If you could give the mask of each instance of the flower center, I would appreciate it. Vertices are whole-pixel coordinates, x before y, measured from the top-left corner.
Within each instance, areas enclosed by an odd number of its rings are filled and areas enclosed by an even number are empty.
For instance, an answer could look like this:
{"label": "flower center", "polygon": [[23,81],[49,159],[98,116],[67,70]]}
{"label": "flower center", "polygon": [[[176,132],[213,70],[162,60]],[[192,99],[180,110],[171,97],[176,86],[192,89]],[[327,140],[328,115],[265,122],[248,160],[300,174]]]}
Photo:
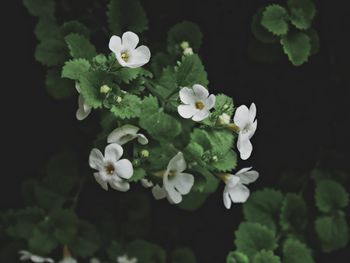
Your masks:
{"label": "flower center", "polygon": [[170,177],[174,177],[176,174],[176,170],[170,170],[168,176]]}
{"label": "flower center", "polygon": [[134,139],[134,135],[130,134],[125,134],[127,135],[124,135],[120,138],[123,140],[129,141],[133,139]]}
{"label": "flower center", "polygon": [[251,126],[252,125],[248,124],[242,129],[242,133],[248,133],[250,131],[251,127]]}
{"label": "flower center", "polygon": [[109,165],[105,166],[105,169],[108,175],[110,175],[110,176],[114,174],[115,170],[115,168],[112,164],[107,164]]}
{"label": "flower center", "polygon": [[121,54],[121,58],[126,62],[128,62],[130,56],[128,52],[127,51],[123,51]]}
{"label": "flower center", "polygon": [[195,103],[195,107],[200,110],[202,110],[205,106],[203,102],[202,101],[198,101]]}

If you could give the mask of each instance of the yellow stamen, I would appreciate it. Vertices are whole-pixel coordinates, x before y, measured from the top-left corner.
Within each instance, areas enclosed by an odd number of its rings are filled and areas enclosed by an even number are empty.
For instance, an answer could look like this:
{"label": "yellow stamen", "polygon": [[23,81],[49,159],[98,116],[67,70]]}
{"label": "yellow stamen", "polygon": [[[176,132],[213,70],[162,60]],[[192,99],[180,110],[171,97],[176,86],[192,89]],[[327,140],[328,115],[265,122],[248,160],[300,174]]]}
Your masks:
{"label": "yellow stamen", "polygon": [[112,164],[108,164],[105,168],[108,175],[113,175],[115,171],[115,168]]}
{"label": "yellow stamen", "polygon": [[202,110],[205,106],[203,102],[202,101],[198,101],[195,103],[195,107],[200,110]]}
{"label": "yellow stamen", "polygon": [[121,53],[121,58],[126,62],[128,62],[129,58],[129,53],[126,51],[125,51]]}

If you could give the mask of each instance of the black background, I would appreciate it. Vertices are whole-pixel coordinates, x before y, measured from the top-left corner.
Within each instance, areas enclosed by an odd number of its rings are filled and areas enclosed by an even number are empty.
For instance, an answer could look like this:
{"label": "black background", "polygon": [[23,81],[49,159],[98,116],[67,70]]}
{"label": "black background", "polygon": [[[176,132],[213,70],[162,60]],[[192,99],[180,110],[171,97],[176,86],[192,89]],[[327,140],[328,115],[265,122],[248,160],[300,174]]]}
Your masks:
{"label": "black background", "polygon": [[[261,64],[251,61],[247,54],[247,47],[252,37],[250,27],[251,19],[257,8],[273,1],[221,0],[214,1],[186,0],[169,1],[148,0],[142,1],[150,20],[149,43],[165,42],[167,30],[176,22],[188,20],[198,23],[204,35],[204,44],[200,52],[209,75],[210,88],[214,93],[224,92],[233,97],[236,105],[256,103],[258,111],[258,130],[253,140],[254,149],[252,157],[247,161],[239,163],[241,167],[253,165],[261,174],[259,181],[253,186],[253,190],[266,186],[276,186],[284,170],[295,170],[304,172],[306,177],[311,169],[318,165],[349,170],[350,132],[349,119],[349,81],[350,71],[349,52],[350,48],[349,33],[349,19],[345,1],[317,1],[318,14],[315,24],[321,39],[321,51],[301,67],[294,67],[286,59],[274,64]],[[34,51],[37,43],[33,31],[37,20],[29,15],[19,0],[14,2],[13,11],[2,8],[2,12],[10,14],[2,24],[4,28],[1,39],[2,85],[1,89],[2,175],[0,194],[0,208],[21,207],[20,183],[25,179],[39,176],[46,161],[54,153],[63,148],[68,147],[78,150],[85,148],[92,138],[88,136],[82,138],[87,126],[75,119],[76,101],[56,102],[48,96],[44,88],[44,68],[34,60]],[[240,204],[228,211],[223,206],[220,190],[207,201],[204,207],[194,213],[182,211],[163,202],[152,205],[152,239],[170,248],[176,243],[193,247],[200,263],[224,262],[227,252],[233,248],[233,233],[242,218]],[[82,194],[81,203],[92,202],[97,198],[104,200],[104,192],[96,188],[91,175],[87,191]],[[344,250],[325,256],[317,262],[328,262],[336,256],[344,258],[340,262],[347,262],[345,258],[349,253]],[[176,235],[169,237],[167,228],[176,228]],[[82,151],[81,155],[87,159],[88,152]],[[90,123],[96,120],[92,117]]]}

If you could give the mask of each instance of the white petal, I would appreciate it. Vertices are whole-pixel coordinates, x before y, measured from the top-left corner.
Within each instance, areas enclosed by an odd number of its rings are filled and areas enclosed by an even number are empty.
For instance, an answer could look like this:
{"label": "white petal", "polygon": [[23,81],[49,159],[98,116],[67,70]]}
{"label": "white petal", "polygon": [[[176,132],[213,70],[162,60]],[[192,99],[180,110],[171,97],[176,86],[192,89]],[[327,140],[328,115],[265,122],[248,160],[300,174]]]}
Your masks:
{"label": "white petal", "polygon": [[136,49],[130,52],[129,56],[130,56],[128,61],[126,64],[127,67],[133,68],[137,68],[142,66],[148,63],[151,57],[151,53],[148,47],[147,47],[143,45],[141,46],[140,46]]}
{"label": "white petal", "polygon": [[155,199],[158,200],[165,198],[167,195],[165,190],[164,187],[160,187],[159,185],[155,185],[152,189],[152,193]]}
{"label": "white petal", "polygon": [[122,47],[121,42],[121,38],[117,36],[112,36],[110,39],[109,44],[109,48],[112,52],[117,53],[119,53],[120,52]]}
{"label": "white petal", "polygon": [[79,95],[78,100],[78,105],[79,107],[76,113],[76,118],[79,120],[83,120],[91,113],[92,107],[86,104],[84,99],[82,95]]}
{"label": "white petal", "polygon": [[237,146],[238,149],[240,153],[240,156],[242,160],[247,160],[250,156],[252,152],[253,148],[253,147],[249,139],[249,134],[244,134],[240,133],[238,137]]}
{"label": "white petal", "polygon": [[180,89],[179,96],[181,100],[184,104],[195,104],[196,100],[193,89],[187,88],[189,87],[184,87]]}
{"label": "white petal", "polygon": [[231,208],[231,200],[229,196],[228,192],[226,192],[226,188],[223,193],[223,201],[226,208],[229,209]]}
{"label": "white petal", "polygon": [[45,259],[36,255],[31,255],[31,257],[30,258],[32,262],[37,263],[41,263],[47,261]]}
{"label": "white petal", "polygon": [[22,250],[18,252],[20,255],[20,260],[22,261],[30,259],[31,254],[32,255],[29,251]]}
{"label": "white petal", "polygon": [[122,67],[126,67],[128,66],[127,62],[124,61],[124,59],[122,59],[120,51],[119,53],[115,53],[116,58],[118,62]]}
{"label": "white petal", "polygon": [[206,88],[199,84],[195,84],[194,86],[193,84],[193,89],[195,96],[197,99],[205,101],[208,98],[209,94],[208,90]]}
{"label": "white petal", "polygon": [[258,172],[253,170],[254,171],[248,171],[244,173],[243,173],[240,175],[240,179],[241,183],[245,184],[249,184],[256,181],[258,179],[259,175],[259,173]]}
{"label": "white petal", "polygon": [[102,188],[107,191],[108,189],[108,185],[106,180],[105,182],[103,175],[102,175],[99,173],[94,173],[95,181],[96,179],[97,183],[99,183]]}
{"label": "white petal", "polygon": [[177,191],[183,195],[185,195],[189,193],[194,183],[194,178],[192,174],[185,173],[181,173],[171,178],[169,178],[169,182],[170,182],[173,184]]}
{"label": "white petal", "polygon": [[132,177],[133,173],[133,167],[130,161],[126,159],[123,159],[116,162],[115,167],[116,172],[118,176],[125,179],[129,179]]}
{"label": "white petal", "polygon": [[209,116],[209,111],[205,109],[202,109],[204,110],[197,111],[192,118],[192,120],[198,122],[203,120]]}
{"label": "white petal", "polygon": [[249,123],[250,119],[250,113],[248,108],[244,105],[242,105],[236,109],[234,119],[234,123],[241,129],[242,129]]}
{"label": "white petal", "polygon": [[102,152],[95,148],[91,150],[89,157],[89,163],[90,167],[97,170],[101,170],[103,167],[103,160],[104,158]]}
{"label": "white petal", "polygon": [[233,203],[242,203],[246,202],[250,194],[250,192],[248,188],[242,184],[239,184],[233,188],[230,188],[229,190],[229,194],[231,199]]}
{"label": "white petal", "polygon": [[192,117],[194,114],[198,112],[198,111],[195,107],[194,105],[179,105],[177,109],[180,116],[187,119]]}
{"label": "white petal", "polygon": [[145,135],[141,134],[137,134],[137,138],[139,139],[137,139],[140,144],[144,145],[148,144],[149,141],[148,140]]}
{"label": "white petal", "polygon": [[131,125],[124,125],[124,126],[117,128],[110,133],[107,139],[107,142],[110,143],[116,143],[120,145],[122,145],[132,140],[137,137],[137,132],[139,129],[138,127]]}
{"label": "white petal", "polygon": [[118,161],[123,154],[123,148],[118,144],[114,143],[106,146],[105,151],[105,161],[115,162]]}
{"label": "white petal", "polygon": [[240,181],[240,177],[239,177],[235,175],[231,175],[229,179],[226,183],[227,186],[232,188],[233,187],[237,185]]}
{"label": "white petal", "polygon": [[246,172],[251,170],[253,168],[251,167],[248,167],[240,169],[238,172],[237,171],[235,175],[237,176],[242,174]]}
{"label": "white petal", "polygon": [[130,188],[130,186],[128,182],[122,179],[117,176],[113,176],[109,181],[109,185],[115,190],[122,191],[120,192],[125,192],[129,190]]}
{"label": "white petal", "polygon": [[134,49],[135,49],[139,42],[139,37],[134,33],[130,31],[126,32],[122,35],[122,43],[123,49],[126,49],[130,51]]}
{"label": "white petal", "polygon": [[250,106],[249,110],[250,114],[249,113],[250,118],[250,122],[253,123],[255,119],[256,115],[256,107],[255,103],[252,103]]}
{"label": "white petal", "polygon": [[211,95],[206,99],[205,106],[207,110],[208,110],[212,109],[215,105],[216,99],[215,95],[211,94],[213,95]]}
{"label": "white petal", "polygon": [[186,163],[184,159],[183,153],[182,152],[178,152],[169,162],[167,168],[168,171],[173,170],[178,171],[176,172],[181,172],[185,170],[186,168]]}
{"label": "white petal", "polygon": [[141,185],[145,188],[150,188],[154,186],[153,182],[147,179],[141,179]]}
{"label": "white petal", "polygon": [[174,189],[176,188],[171,187],[167,186],[169,187],[164,186],[167,194],[167,198],[171,204],[176,204],[181,203],[182,199],[182,196],[179,192]]}
{"label": "white petal", "polygon": [[81,90],[80,85],[78,82],[75,82],[75,87],[78,93],[80,94]]}
{"label": "white petal", "polygon": [[249,135],[249,139],[252,138],[255,133],[255,132],[257,128],[257,120],[254,120],[256,121],[252,123],[250,127]]}

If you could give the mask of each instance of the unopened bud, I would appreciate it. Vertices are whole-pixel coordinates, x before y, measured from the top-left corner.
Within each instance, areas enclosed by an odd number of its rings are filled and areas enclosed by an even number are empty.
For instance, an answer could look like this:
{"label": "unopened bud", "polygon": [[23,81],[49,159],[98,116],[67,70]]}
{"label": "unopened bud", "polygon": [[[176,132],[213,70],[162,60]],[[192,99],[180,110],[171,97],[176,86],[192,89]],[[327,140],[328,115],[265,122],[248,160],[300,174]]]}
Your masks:
{"label": "unopened bud", "polygon": [[116,102],[119,103],[123,100],[122,99],[120,96],[116,96],[115,99]]}
{"label": "unopened bud", "polygon": [[182,49],[184,49],[185,51],[185,49],[190,47],[189,42],[185,41],[183,41],[180,45]]}
{"label": "unopened bud", "polygon": [[190,48],[185,48],[183,52],[183,55],[187,56],[192,55],[194,54],[192,53],[194,53],[192,48],[188,47]]}
{"label": "unopened bud", "polygon": [[149,156],[149,151],[145,149],[141,151],[141,156],[144,158],[148,158]]}
{"label": "unopened bud", "polygon": [[100,93],[107,94],[111,89],[108,85],[104,85],[100,87]]}
{"label": "unopened bud", "polygon": [[214,155],[212,158],[213,161],[216,162],[218,161],[218,156]]}
{"label": "unopened bud", "polygon": [[228,124],[230,123],[230,119],[231,119],[230,115],[226,114],[228,113],[224,113],[220,115],[218,119],[219,123],[223,125]]}

